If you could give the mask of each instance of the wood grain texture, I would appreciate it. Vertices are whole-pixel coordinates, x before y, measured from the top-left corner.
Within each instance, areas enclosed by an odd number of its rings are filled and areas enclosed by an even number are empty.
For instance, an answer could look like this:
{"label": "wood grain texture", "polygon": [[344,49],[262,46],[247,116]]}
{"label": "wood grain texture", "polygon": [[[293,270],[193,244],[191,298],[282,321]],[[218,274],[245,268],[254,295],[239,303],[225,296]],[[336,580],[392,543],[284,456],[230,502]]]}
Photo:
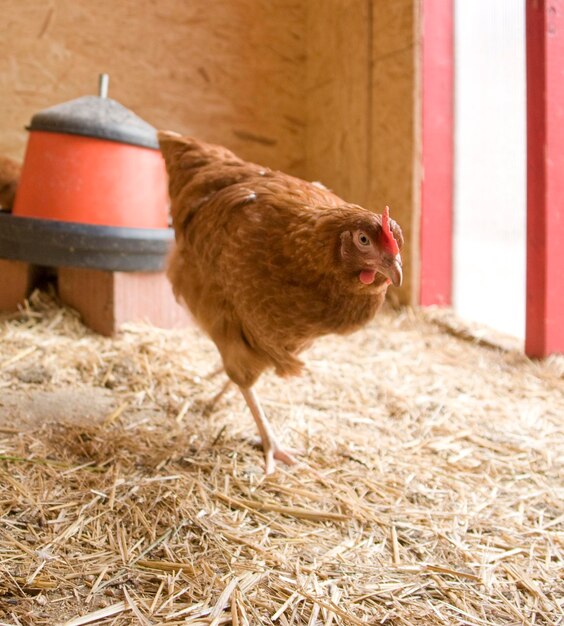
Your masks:
{"label": "wood grain texture", "polygon": [[24,262],[4,259],[0,259],[0,312],[9,312],[16,311],[28,295],[30,283],[30,265]]}
{"label": "wood grain texture", "polygon": [[35,112],[49,106],[97,91],[97,75],[107,71],[111,76],[110,95],[157,127],[193,134],[210,141],[223,143],[246,158],[298,174],[303,164],[304,32],[304,6],[302,0],[242,0],[221,2],[164,0],[102,0],[94,3],[87,0],[27,0],[5,4],[0,34],[4,50],[0,58],[0,154],[22,158],[26,139],[25,126]]}
{"label": "wood grain texture", "polygon": [[371,113],[372,122],[369,132],[372,138],[370,160],[370,192],[373,204],[379,208],[386,204],[390,206],[392,215],[401,225],[407,244],[402,252],[402,257],[405,268],[403,285],[400,291],[400,299],[404,302],[414,302],[418,292],[417,275],[419,232],[419,189],[417,152],[418,146],[416,111],[416,82],[415,59],[418,48],[415,44],[418,30],[415,18],[415,0],[374,1],[373,20],[371,70]]}
{"label": "wood grain texture", "polygon": [[307,27],[306,177],[312,180],[319,180],[349,201],[365,204],[371,200],[369,171],[371,155],[369,129],[371,121],[370,100],[370,58],[371,18],[370,3],[365,0],[312,0],[308,4]]}
{"label": "wood grain texture", "polygon": [[415,301],[417,283],[419,183],[417,161],[418,151],[416,75],[416,24],[416,0],[312,0],[307,5],[307,76],[306,177],[321,181],[345,198],[379,212],[388,204],[391,209],[391,214],[402,226],[406,242],[402,255],[405,269],[403,287],[398,291],[402,302]]}
{"label": "wood grain texture", "polygon": [[106,336],[111,336],[126,322],[147,322],[161,328],[177,328],[187,326],[190,322],[188,314],[175,300],[164,272],[113,272],[83,268],[62,267],[57,270],[59,295],[62,301],[77,310],[81,315],[85,324],[95,331]]}

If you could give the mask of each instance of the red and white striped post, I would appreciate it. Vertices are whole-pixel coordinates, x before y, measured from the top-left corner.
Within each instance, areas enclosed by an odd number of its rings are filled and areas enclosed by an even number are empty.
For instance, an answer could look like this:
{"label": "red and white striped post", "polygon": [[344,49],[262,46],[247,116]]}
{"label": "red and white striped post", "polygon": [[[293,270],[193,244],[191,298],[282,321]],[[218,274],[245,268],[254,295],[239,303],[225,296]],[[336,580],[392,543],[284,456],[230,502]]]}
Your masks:
{"label": "red and white striped post", "polygon": [[564,0],[526,0],[527,92],[527,296],[526,353],[533,357],[543,357],[555,352],[564,352]]}

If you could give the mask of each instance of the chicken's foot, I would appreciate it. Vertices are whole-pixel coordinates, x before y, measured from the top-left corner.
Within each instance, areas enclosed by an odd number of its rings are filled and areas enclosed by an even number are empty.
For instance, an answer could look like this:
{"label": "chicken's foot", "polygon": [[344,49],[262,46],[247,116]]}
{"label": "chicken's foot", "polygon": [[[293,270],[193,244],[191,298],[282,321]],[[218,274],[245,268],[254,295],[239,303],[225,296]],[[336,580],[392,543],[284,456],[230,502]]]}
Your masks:
{"label": "chicken's foot", "polygon": [[279,460],[288,465],[293,465],[300,462],[288,451],[281,447],[261,406],[257,396],[252,388],[244,388],[240,387],[241,392],[252,414],[257,426],[261,440],[266,464],[266,474],[272,474],[275,469],[275,460]]}

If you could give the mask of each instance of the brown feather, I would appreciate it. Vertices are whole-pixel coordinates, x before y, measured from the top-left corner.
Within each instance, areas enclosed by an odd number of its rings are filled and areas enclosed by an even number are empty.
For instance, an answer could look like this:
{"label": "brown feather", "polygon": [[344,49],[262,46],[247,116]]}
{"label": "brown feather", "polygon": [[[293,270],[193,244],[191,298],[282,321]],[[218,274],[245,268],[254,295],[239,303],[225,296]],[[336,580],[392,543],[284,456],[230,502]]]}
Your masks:
{"label": "brown feather", "polygon": [[21,171],[21,165],[17,162],[7,157],[0,156],[0,208],[12,209],[19,180]]}

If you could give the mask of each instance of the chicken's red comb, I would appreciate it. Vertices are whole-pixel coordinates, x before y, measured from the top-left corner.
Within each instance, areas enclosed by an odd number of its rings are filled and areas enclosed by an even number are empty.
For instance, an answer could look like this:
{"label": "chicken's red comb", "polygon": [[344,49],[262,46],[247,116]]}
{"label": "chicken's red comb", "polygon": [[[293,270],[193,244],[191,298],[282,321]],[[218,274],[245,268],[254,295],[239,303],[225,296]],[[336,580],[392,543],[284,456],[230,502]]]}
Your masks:
{"label": "chicken's red comb", "polygon": [[389,249],[392,254],[397,255],[399,252],[399,247],[394,237],[389,225],[389,208],[387,205],[382,215],[382,227],[386,242]]}

